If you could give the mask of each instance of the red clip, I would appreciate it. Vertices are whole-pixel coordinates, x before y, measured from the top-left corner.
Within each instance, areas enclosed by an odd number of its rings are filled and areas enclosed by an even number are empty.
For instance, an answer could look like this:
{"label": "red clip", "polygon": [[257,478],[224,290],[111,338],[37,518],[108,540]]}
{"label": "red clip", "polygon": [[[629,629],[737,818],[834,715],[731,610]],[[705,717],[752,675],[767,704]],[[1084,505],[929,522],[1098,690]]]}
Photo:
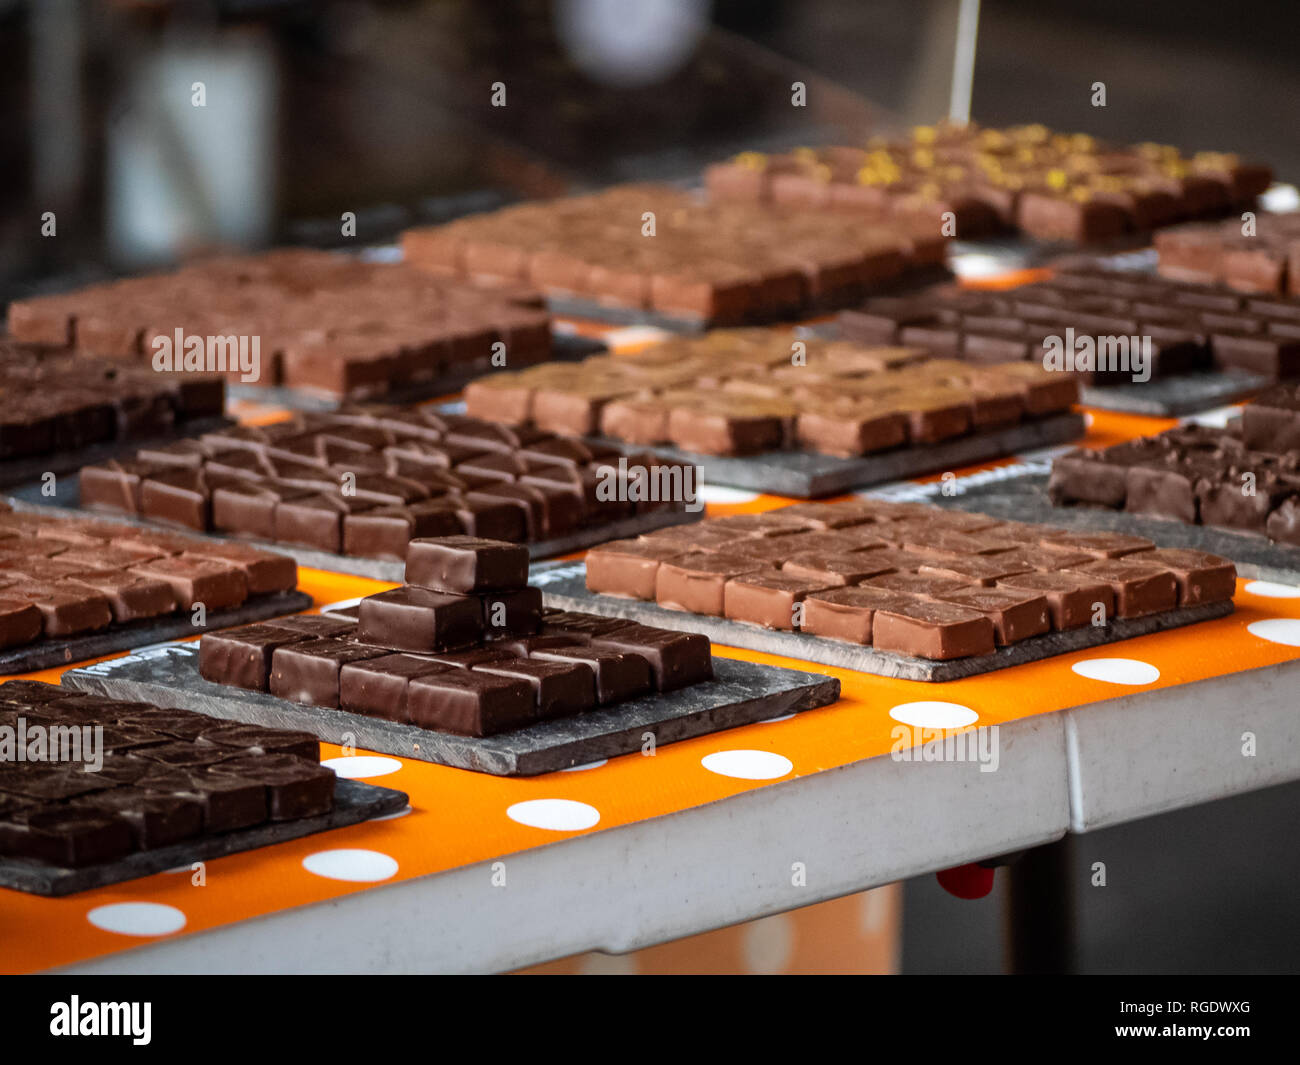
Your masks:
{"label": "red clip", "polygon": [[991,892],[994,882],[994,869],[975,863],[970,863],[937,872],[936,876],[940,885],[951,894],[961,899],[977,899],[985,897]]}

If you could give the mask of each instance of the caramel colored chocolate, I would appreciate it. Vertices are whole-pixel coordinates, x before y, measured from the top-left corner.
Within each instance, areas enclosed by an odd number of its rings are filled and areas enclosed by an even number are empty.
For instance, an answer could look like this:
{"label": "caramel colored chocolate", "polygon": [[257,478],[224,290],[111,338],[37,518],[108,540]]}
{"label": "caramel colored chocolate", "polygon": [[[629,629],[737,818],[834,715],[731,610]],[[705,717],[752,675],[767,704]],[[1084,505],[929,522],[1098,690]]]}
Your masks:
{"label": "caramel colored chocolate", "polygon": [[655,597],[656,576],[661,562],[677,559],[685,550],[671,543],[659,543],[651,539],[616,541],[592,548],[586,555],[586,585],[590,591],[619,596],[652,601]]}
{"label": "caramel colored chocolate", "polygon": [[903,607],[911,601],[909,597],[900,593],[865,586],[836,588],[810,594],[805,601],[801,631],[813,635],[866,645],[872,644],[874,619],[880,609]]}
{"label": "caramel colored chocolate", "polygon": [[797,622],[800,606],[810,594],[826,590],[843,581],[821,580],[792,575],[787,572],[760,572],[742,575],[727,581],[724,590],[724,615],[732,620],[743,621],[770,629],[793,630],[799,627]]}
{"label": "caramel colored chocolate", "polygon": [[1062,631],[1090,624],[1097,618],[1104,620],[1114,615],[1114,594],[1109,584],[1086,576],[1077,572],[1031,572],[1002,578],[998,582],[998,586],[1021,592],[1043,595],[1047,602],[1054,630]]}
{"label": "caramel colored chocolate", "polygon": [[1077,567],[1072,572],[1107,583],[1115,596],[1116,616],[1121,618],[1138,617],[1174,608],[1178,601],[1178,586],[1173,574],[1166,566],[1134,560],[1127,558],[1105,559]]}
{"label": "caramel colored chocolate", "polygon": [[688,556],[671,562],[661,562],[656,575],[656,600],[659,605],[672,609],[715,616],[724,616],[724,589],[728,580],[746,573],[755,572],[763,568],[760,564],[740,556],[727,555],[720,552]]}
{"label": "caramel colored chocolate", "polygon": [[995,649],[995,626],[987,615],[975,610],[945,602],[920,600],[879,610],[873,621],[872,643],[876,649],[935,660],[944,660],[990,653]]}

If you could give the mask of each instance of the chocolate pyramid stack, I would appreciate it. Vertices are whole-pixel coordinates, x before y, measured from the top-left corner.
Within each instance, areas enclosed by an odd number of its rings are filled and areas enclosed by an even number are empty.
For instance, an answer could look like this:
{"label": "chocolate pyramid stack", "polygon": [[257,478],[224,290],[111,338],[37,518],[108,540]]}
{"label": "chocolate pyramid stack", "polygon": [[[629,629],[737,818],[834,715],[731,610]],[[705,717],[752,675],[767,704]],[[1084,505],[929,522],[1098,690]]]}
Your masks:
{"label": "chocolate pyramid stack", "polygon": [[522,545],[467,536],[413,539],[407,553],[405,585],[362,599],[356,618],[297,617],[206,635],[200,643],[200,672],[208,680],[271,693],[285,699],[463,735],[484,736],[528,726],[539,721],[588,712],[657,691],[667,692],[712,679],[711,647],[707,638],[594,615],[543,611],[541,590],[528,586],[528,549]]}

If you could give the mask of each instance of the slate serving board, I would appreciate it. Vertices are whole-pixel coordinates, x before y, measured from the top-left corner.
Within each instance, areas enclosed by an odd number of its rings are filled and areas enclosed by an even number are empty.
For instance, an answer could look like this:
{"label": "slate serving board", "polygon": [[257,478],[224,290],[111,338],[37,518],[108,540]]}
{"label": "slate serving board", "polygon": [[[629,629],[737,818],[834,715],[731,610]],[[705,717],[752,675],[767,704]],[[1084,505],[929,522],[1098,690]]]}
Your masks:
{"label": "slate serving board", "polygon": [[162,617],[111,625],[108,629],[83,635],[60,638],[43,638],[31,644],[0,650],[0,674],[15,674],[62,666],[159,642],[194,636],[206,632],[300,612],[311,607],[313,598],[305,593],[294,591],[252,597],[237,607],[209,612],[203,628],[193,626],[191,611],[184,610]]}
{"label": "slate serving board", "polygon": [[335,806],[328,814],[287,822],[271,822],[201,840],[185,841],[165,847],[134,853],[116,861],[72,869],[0,856],[0,886],[43,896],[58,897],[151,875],[163,871],[266,846],[345,826],[404,810],[409,800],[404,792],[340,778],[335,781]]}
{"label": "slate serving board", "polygon": [[[37,511],[54,510],[64,514],[75,513],[161,531],[175,531],[213,542],[232,542],[258,547],[294,558],[300,566],[400,584],[404,578],[404,562],[354,557],[271,541],[264,541],[177,528],[114,512],[80,508],[79,478],[76,474],[59,480],[56,497],[42,497],[39,485],[29,484],[12,491],[8,497],[15,510]],[[705,517],[702,507],[696,512],[666,510],[649,512],[615,522],[585,526],[565,536],[528,544],[531,559],[545,559],[572,553],[599,543],[636,536],[667,526],[695,522]]]}
{"label": "slate serving board", "polygon": [[[639,453],[652,452],[667,459],[699,466],[701,482],[745,488],[803,500],[838,494],[857,488],[952,469],[1078,439],[1086,433],[1083,415],[1069,412],[930,445],[913,445],[847,460],[810,451],[772,451],[744,457],[724,457],[704,455],[662,446],[630,449]],[[592,438],[603,444],[628,450],[629,446],[614,439]]]}
{"label": "slate serving board", "polygon": [[715,680],[669,693],[650,695],[585,714],[539,723],[524,729],[485,738],[462,737],[333,709],[291,703],[272,695],[213,683],[199,676],[197,644],[168,644],[142,653],[64,672],[63,685],[120,699],[149,701],[161,706],[190,709],[218,718],[309,732],[328,742],[340,743],[347,733],[350,744],[366,750],[503,776],[532,776],[641,750],[648,731],[659,745],[823,706],[839,699],[840,681],[823,675],[714,657]]}
{"label": "slate serving board", "polygon": [[947,497],[937,494],[923,501],[939,506],[972,511],[1004,519],[1044,524],[1082,531],[1110,531],[1147,537],[1161,547],[1193,549],[1219,555],[1236,563],[1239,576],[1300,586],[1300,547],[1271,542],[1265,536],[1092,506],[1054,506],[1046,494],[1047,474],[1028,472],[987,485],[966,488],[958,495]]}
{"label": "slate serving board", "polygon": [[46,473],[53,473],[57,478],[78,470],[85,465],[101,462],[131,454],[143,447],[159,446],[235,425],[234,420],[223,415],[181,422],[172,434],[111,441],[92,445],[80,449],[59,451],[25,458],[6,459],[0,462],[0,487],[39,482]]}
{"label": "slate serving board", "polygon": [[[326,412],[335,410],[350,399],[331,394],[280,386],[264,387],[235,383],[227,386],[230,398],[297,411]],[[456,369],[428,381],[395,388],[382,395],[368,398],[387,403],[415,403],[459,392],[468,382],[494,371],[481,367]],[[606,344],[601,340],[572,333],[555,332],[549,357],[534,360],[524,365],[533,365],[543,362],[565,362],[578,361],[607,350]],[[517,369],[521,367],[509,366],[501,369]]]}
{"label": "slate serving board", "polygon": [[808,634],[771,630],[738,621],[671,610],[654,603],[588,592],[585,582],[585,563],[564,562],[534,569],[529,583],[542,588],[545,606],[630,619],[654,626],[704,634],[716,643],[894,678],[930,682],[955,680],[1231,614],[1232,602],[1189,607],[1141,618],[1111,619],[1105,627],[1086,627],[1029,638],[989,654],[937,662]]}

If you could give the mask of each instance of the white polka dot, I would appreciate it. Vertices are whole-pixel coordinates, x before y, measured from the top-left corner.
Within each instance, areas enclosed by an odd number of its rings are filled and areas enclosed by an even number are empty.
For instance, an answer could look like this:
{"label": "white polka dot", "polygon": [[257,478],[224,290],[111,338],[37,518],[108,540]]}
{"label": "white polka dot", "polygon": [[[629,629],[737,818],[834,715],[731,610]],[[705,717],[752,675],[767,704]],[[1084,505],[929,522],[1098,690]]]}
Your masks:
{"label": "white polka dot", "polygon": [[577,831],[594,827],[600,820],[599,811],[585,803],[564,799],[535,799],[512,804],[506,811],[507,816],[518,823],[531,827],[556,831]]}
{"label": "white polka dot", "polygon": [[408,805],[403,808],[392,813],[372,818],[369,820],[380,821],[394,820],[409,815],[412,811],[412,807]]}
{"label": "white polka dot", "polygon": [[1244,590],[1248,593],[1262,597],[1277,598],[1293,598],[1300,597],[1300,587],[1260,580],[1253,580],[1244,585]]}
{"label": "white polka dot", "polygon": [[760,724],[774,723],[789,720],[797,716],[795,713],[790,713],[781,715],[758,722]]}
{"label": "white polka dot", "polygon": [[970,708],[960,704],[942,701],[916,701],[896,705],[890,709],[889,716],[895,720],[912,727],[936,729],[960,728],[975,723],[978,719],[978,714]]}
{"label": "white polka dot", "polygon": [[598,768],[608,763],[606,758],[570,767],[565,767],[560,771],[567,772],[580,772]]}
{"label": "white polka dot", "polygon": [[373,756],[343,756],[324,760],[321,765],[333,770],[338,776],[348,779],[361,779],[387,775],[402,769],[402,762],[392,758]]}
{"label": "white polka dot", "polygon": [[639,967],[633,955],[613,955],[594,952],[582,956],[578,969],[582,975],[639,975]]}
{"label": "white polka dot", "polygon": [[150,937],[168,935],[179,931],[186,926],[186,914],[173,906],[148,902],[123,902],[96,907],[86,915],[91,924],[103,930],[123,935]]}
{"label": "white polka dot", "polygon": [[320,607],[322,614],[337,611],[348,609],[358,606],[363,597],[357,597],[335,602]]}
{"label": "white polka dot", "polygon": [[1083,416],[1084,424],[1086,428],[1090,428],[1094,425],[1095,419],[1092,413],[1084,411]]}
{"label": "white polka dot", "polygon": [[1122,658],[1100,658],[1084,660],[1071,665],[1072,672],[1089,679],[1118,684],[1139,686],[1153,683],[1160,678],[1160,670],[1151,664],[1134,659]]}
{"label": "white polka dot", "polygon": [[1300,647],[1300,619],[1276,618],[1253,622],[1247,626],[1247,630],[1253,635],[1270,642],[1287,646]]}
{"label": "white polka dot", "polygon": [[893,912],[892,897],[890,886],[885,886],[864,892],[860,897],[860,923],[862,932],[867,935],[876,935],[885,930],[890,916]]}
{"label": "white polka dot", "polygon": [[755,974],[775,974],[783,972],[788,966],[793,954],[795,936],[791,920],[785,915],[779,914],[752,921],[743,927],[742,951],[745,965],[748,971]]}
{"label": "white polka dot", "polygon": [[758,498],[759,493],[752,491],[729,487],[706,484],[701,484],[699,488],[699,498],[706,503],[721,505],[734,505],[752,502]]}
{"label": "white polka dot", "polygon": [[710,753],[700,760],[705,769],[719,775],[738,779],[761,780],[777,779],[790,773],[793,768],[792,761],[781,755],[760,750],[740,749]]}
{"label": "white polka dot", "polygon": [[389,879],[397,873],[399,866],[396,860],[380,852],[362,849],[336,849],[314,853],[303,859],[302,864],[307,871],[324,878],[343,881],[372,883]]}

